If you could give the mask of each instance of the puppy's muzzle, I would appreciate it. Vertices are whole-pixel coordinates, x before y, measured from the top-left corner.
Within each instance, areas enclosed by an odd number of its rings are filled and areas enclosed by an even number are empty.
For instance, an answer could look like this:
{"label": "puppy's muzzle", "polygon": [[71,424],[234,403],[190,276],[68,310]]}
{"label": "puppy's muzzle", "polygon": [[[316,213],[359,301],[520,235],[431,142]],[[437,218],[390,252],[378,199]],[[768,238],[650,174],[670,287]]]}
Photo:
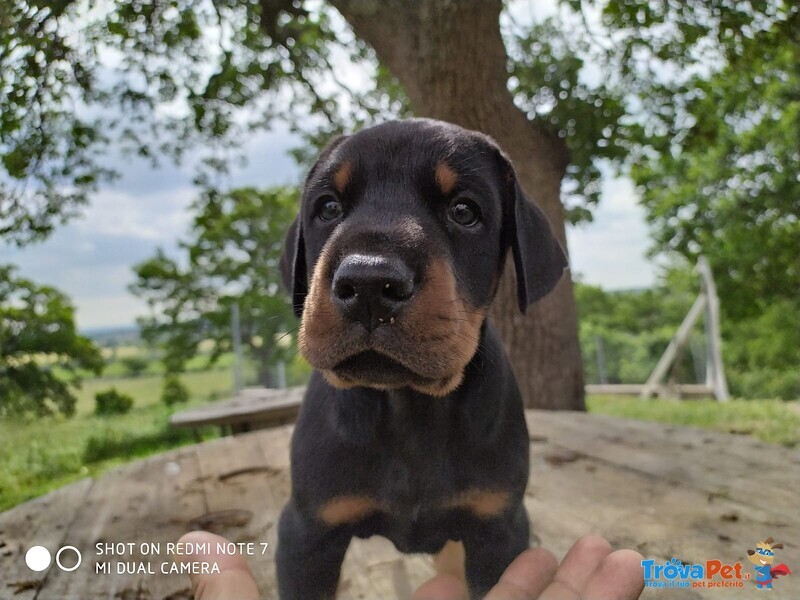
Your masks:
{"label": "puppy's muzzle", "polygon": [[343,259],[336,269],[332,281],[331,290],[332,300],[347,321],[360,324],[371,333],[376,327],[391,325],[394,321],[411,302],[415,291],[415,277],[410,268],[399,257],[359,254],[350,254]]}

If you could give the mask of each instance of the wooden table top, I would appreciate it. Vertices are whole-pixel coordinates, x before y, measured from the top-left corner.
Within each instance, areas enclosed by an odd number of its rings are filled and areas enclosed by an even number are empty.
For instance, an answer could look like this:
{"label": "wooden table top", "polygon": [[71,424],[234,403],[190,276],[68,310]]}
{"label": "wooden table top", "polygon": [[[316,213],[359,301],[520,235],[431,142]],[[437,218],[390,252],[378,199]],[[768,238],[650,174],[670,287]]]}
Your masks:
{"label": "wooden table top", "polygon": [[[532,544],[542,544],[561,556],[576,538],[591,532],[605,536],[616,547],[631,547],[660,563],[675,557],[687,563],[703,563],[710,559],[742,563],[746,572],[752,573],[745,551],[770,535],[787,546],[776,557],[794,573],[777,581],[769,598],[800,598],[800,453],[746,437],[572,412],[527,411],[531,440],[531,477],[525,502],[532,520]],[[0,514],[0,598],[82,600],[105,598],[171,600],[190,597],[186,575],[95,573],[98,561],[146,561],[159,571],[166,545],[193,528],[206,528],[237,542],[268,542],[267,552],[248,558],[264,598],[276,598],[273,566],[276,521],[289,492],[288,449],[291,427],[286,426],[186,447],[115,469],[96,479],[84,479]],[[339,599],[403,597],[434,572],[429,558],[421,555],[400,556],[388,541],[377,537],[352,543],[343,568]],[[68,573],[53,565],[39,574],[27,568],[24,557],[29,546],[42,545],[54,553],[66,544],[78,548],[84,557],[80,568]],[[707,590],[646,590],[643,598],[752,598],[757,593],[750,581],[743,589]],[[136,551],[121,557],[97,557],[96,543],[135,543]],[[139,543],[161,544],[161,555],[148,557],[141,553]]]}

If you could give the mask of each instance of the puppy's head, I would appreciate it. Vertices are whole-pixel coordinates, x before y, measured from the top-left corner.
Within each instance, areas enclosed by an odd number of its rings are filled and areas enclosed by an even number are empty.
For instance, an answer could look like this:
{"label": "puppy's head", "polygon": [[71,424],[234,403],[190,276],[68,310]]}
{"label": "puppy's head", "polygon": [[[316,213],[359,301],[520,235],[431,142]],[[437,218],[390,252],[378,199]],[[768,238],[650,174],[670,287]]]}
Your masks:
{"label": "puppy's head", "polygon": [[417,119],[386,123],[330,142],[307,177],[300,212],[289,232],[281,268],[301,323],[299,344],[302,355],[336,387],[366,386],[381,389],[409,387],[434,396],[446,395],[460,384],[465,367],[476,353],[484,318],[494,295],[508,249],[512,248],[517,278],[520,311],[549,292],[559,280],[567,261],[542,212],[522,194],[511,164],[489,137],[444,122]]}

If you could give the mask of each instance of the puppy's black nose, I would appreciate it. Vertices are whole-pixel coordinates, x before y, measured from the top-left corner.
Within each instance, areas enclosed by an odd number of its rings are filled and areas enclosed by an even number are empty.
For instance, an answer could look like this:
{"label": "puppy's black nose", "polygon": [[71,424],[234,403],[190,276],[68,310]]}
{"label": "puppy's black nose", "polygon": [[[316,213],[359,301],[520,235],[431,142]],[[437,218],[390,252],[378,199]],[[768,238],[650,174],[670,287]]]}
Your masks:
{"label": "puppy's black nose", "polygon": [[333,300],[348,320],[359,322],[369,331],[381,325],[391,325],[400,311],[412,298],[414,291],[414,275],[406,264],[398,258],[370,255],[351,254],[343,259],[334,274],[332,285]]}

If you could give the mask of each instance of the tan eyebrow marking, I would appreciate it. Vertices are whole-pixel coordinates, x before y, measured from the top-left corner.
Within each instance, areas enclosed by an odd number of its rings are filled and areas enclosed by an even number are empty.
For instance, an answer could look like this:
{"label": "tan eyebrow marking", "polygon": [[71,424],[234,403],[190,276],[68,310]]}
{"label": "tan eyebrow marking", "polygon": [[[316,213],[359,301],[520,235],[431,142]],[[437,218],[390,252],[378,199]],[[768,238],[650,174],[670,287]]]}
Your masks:
{"label": "tan eyebrow marking", "polygon": [[437,164],[435,171],[435,177],[437,183],[444,194],[449,194],[453,189],[457,183],[458,177],[455,171],[450,166],[443,162]]}
{"label": "tan eyebrow marking", "polygon": [[343,193],[346,186],[350,179],[351,171],[351,162],[344,162],[337,169],[333,176],[334,187],[340,194]]}

